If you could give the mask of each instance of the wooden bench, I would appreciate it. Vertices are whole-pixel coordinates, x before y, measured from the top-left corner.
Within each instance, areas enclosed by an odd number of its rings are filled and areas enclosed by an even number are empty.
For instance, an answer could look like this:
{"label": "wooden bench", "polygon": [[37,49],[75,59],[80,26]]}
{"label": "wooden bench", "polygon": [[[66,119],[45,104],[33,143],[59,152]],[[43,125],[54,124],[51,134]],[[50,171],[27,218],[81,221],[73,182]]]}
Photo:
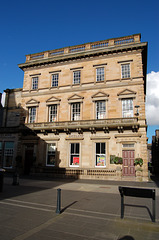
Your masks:
{"label": "wooden bench", "polygon": [[155,189],[147,189],[139,188],[123,187],[119,186],[119,190],[121,197],[121,218],[124,218],[124,196],[136,197],[145,198],[152,198],[152,222],[155,222]]}

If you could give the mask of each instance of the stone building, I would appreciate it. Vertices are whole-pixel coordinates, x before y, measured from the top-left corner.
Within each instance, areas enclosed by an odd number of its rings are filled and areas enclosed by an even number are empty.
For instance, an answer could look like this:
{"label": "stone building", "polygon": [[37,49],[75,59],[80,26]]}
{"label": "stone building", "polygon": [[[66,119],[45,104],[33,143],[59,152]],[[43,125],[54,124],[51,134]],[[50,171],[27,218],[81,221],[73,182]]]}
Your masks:
{"label": "stone building", "polygon": [[21,95],[22,89],[7,89],[4,91],[5,95],[5,100],[3,108],[1,105],[0,114],[1,119],[0,132],[0,167],[4,168],[8,171],[13,171],[16,165],[16,162],[17,156],[21,156],[21,145],[20,141],[21,135],[21,131],[20,124],[22,123],[21,114]]}
{"label": "stone building", "polygon": [[[78,46],[66,47],[50,51],[46,51],[34,54],[26,55],[26,62],[18,65],[24,72],[24,79],[23,88],[21,92],[21,118],[26,122],[21,127],[21,154],[24,173],[41,174],[46,174],[51,176],[70,177],[97,179],[135,179],[136,174],[135,171],[134,160],[139,157],[143,159],[142,174],[142,180],[147,180],[148,173],[147,166],[147,148],[146,129],[145,106],[146,84],[147,50],[147,43],[140,41],[140,34],[135,34],[130,36],[83,44]],[[114,158],[120,161],[121,156],[123,160],[123,164],[115,164]]]}

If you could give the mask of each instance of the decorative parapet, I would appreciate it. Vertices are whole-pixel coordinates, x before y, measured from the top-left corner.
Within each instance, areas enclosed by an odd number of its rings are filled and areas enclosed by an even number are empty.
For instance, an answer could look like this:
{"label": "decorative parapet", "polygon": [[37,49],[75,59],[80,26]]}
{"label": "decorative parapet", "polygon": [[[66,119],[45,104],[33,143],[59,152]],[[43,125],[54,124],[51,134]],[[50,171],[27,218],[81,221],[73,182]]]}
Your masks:
{"label": "decorative parapet", "polygon": [[122,45],[134,44],[135,43],[140,43],[141,34],[135,34],[129,36],[111,39],[89,43],[79,45],[57,49],[49,51],[41,52],[43,53],[38,53],[34,54],[26,55],[26,63],[28,62],[32,62],[32,61],[55,57],[60,56],[76,53],[99,49],[103,48],[114,47]]}

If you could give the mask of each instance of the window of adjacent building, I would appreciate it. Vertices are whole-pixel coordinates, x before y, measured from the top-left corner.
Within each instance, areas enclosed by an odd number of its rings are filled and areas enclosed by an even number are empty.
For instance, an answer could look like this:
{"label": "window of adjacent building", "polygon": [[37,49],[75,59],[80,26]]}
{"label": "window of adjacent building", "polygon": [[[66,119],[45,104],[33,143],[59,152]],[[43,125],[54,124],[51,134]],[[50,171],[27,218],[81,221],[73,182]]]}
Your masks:
{"label": "window of adjacent building", "polygon": [[121,72],[122,78],[130,78],[130,64],[129,63],[127,64],[122,64],[121,67]]}
{"label": "window of adjacent building", "polygon": [[80,120],[80,103],[72,103],[71,106],[71,120],[73,121]]}
{"label": "window of adjacent building", "polygon": [[49,106],[49,122],[53,122],[57,121],[57,104],[56,104]]}
{"label": "window of adjacent building", "polygon": [[58,86],[59,74],[57,73],[55,74],[53,74],[52,77],[52,87],[57,87]]}
{"label": "window of adjacent building", "polygon": [[106,118],[106,102],[104,101],[97,101],[96,104],[96,119],[102,119]]}
{"label": "window of adjacent building", "polygon": [[122,117],[124,118],[133,117],[133,99],[123,99],[122,102]]}
{"label": "window of adjacent building", "polygon": [[11,168],[13,163],[13,159],[14,147],[14,142],[5,142],[4,145],[4,156],[3,167],[7,168]]}
{"label": "window of adjacent building", "polygon": [[95,165],[98,167],[102,167],[106,166],[106,144],[102,142],[103,143],[96,143],[96,161]]}
{"label": "window of adjacent building", "polygon": [[56,144],[54,143],[50,143],[48,144],[47,145],[47,158],[46,165],[49,166],[55,166],[56,156]]}
{"label": "window of adjacent building", "polygon": [[2,160],[2,142],[0,142],[0,167],[3,167]]}
{"label": "window of adjacent building", "polygon": [[81,72],[79,69],[78,71],[74,71],[73,74],[73,84],[80,84],[81,76]]}
{"label": "window of adjacent building", "polygon": [[32,80],[32,89],[35,90],[33,89],[38,89],[38,77],[33,77]]}
{"label": "window of adjacent building", "polygon": [[104,81],[104,67],[99,67],[101,68],[97,68],[96,71],[96,80],[97,82],[102,81]]}
{"label": "window of adjacent building", "polygon": [[70,166],[74,166],[78,167],[79,166],[80,152],[80,144],[78,143],[71,143],[70,146]]}
{"label": "window of adjacent building", "polygon": [[36,119],[36,107],[31,107],[27,110],[29,110],[29,121],[27,122],[31,123],[34,123]]}

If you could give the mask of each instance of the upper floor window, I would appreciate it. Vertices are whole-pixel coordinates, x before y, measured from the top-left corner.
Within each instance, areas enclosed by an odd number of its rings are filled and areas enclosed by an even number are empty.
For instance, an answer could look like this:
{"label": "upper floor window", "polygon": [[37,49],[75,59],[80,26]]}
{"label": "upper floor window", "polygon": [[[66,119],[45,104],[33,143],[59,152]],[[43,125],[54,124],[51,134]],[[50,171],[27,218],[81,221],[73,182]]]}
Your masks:
{"label": "upper floor window", "polygon": [[49,122],[52,122],[57,121],[57,104],[56,104],[49,106]]}
{"label": "upper floor window", "polygon": [[102,119],[106,118],[106,102],[104,101],[97,101],[96,104],[96,119]]}
{"label": "upper floor window", "polygon": [[52,77],[52,87],[57,87],[58,86],[59,74],[57,73],[55,74],[53,74]]}
{"label": "upper floor window", "polygon": [[38,77],[33,77],[32,80],[32,89],[35,90],[33,89],[38,89]]}
{"label": "upper floor window", "polygon": [[34,123],[36,119],[36,107],[31,107],[27,110],[29,110],[29,123]]}
{"label": "upper floor window", "polygon": [[80,120],[80,103],[72,103],[71,106],[71,120],[73,121]]}
{"label": "upper floor window", "polygon": [[125,118],[133,117],[133,99],[123,99],[122,102],[122,117]]}
{"label": "upper floor window", "polygon": [[73,84],[80,84],[81,76],[81,72],[79,69],[78,71],[74,71],[73,74]]}
{"label": "upper floor window", "polygon": [[130,64],[129,63],[127,64],[122,64],[121,67],[121,72],[122,78],[130,78]]}
{"label": "upper floor window", "polygon": [[99,67],[101,68],[97,68],[96,71],[96,80],[97,82],[102,81],[104,81],[104,67]]}

